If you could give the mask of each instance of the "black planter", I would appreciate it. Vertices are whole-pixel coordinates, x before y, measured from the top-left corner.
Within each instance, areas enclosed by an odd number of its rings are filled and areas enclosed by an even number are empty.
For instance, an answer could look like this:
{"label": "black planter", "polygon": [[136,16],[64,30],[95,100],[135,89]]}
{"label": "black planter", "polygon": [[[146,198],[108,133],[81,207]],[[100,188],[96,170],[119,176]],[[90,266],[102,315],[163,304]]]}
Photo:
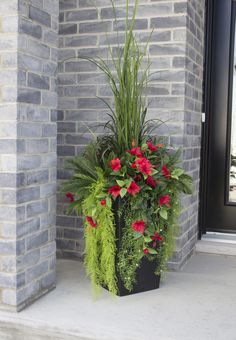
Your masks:
{"label": "black planter", "polygon": [[[159,288],[160,280],[160,276],[156,275],[155,276],[155,272],[157,265],[156,261],[149,261],[146,256],[141,259],[140,265],[137,269],[136,274],[136,284],[131,292],[127,290],[124,286],[123,282],[120,277],[118,270],[116,275],[118,280],[117,287],[118,285],[118,296],[125,296],[143,292]],[[115,219],[116,229],[116,236],[117,240],[116,242],[117,250],[117,254],[121,248],[122,233],[125,226],[125,208],[122,215],[118,217],[118,210],[121,205],[125,205],[125,201],[117,198],[113,205],[113,210]],[[116,263],[119,261],[116,259]]]}

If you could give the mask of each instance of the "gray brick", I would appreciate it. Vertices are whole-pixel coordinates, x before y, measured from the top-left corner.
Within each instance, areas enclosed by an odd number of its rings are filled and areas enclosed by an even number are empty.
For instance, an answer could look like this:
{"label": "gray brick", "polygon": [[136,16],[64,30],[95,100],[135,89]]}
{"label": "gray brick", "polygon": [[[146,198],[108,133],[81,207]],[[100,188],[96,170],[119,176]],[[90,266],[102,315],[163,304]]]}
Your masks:
{"label": "gray brick", "polygon": [[41,259],[46,258],[50,256],[54,256],[56,251],[56,244],[54,240],[53,242],[49,243],[45,246],[40,249],[40,257],[43,258]]}
{"label": "gray brick", "polygon": [[18,98],[17,98],[19,102],[22,102],[36,104],[40,104],[41,102],[41,95],[40,91],[38,91],[27,89],[19,89],[18,92]]}
{"label": "gray brick", "polygon": [[48,261],[45,261],[41,263],[28,270],[27,270],[26,274],[26,278],[27,282],[30,282],[38,278],[44,274],[46,274],[48,271]]}
{"label": "gray brick", "polygon": [[98,18],[98,14],[96,10],[94,9],[85,9],[87,10],[69,11],[65,13],[65,17],[66,21],[73,21],[77,22],[91,20],[95,20]]}
{"label": "gray brick", "polygon": [[49,150],[49,144],[48,140],[44,139],[37,139],[35,140],[31,140],[27,141],[27,152],[30,154],[36,154],[47,153]]}
{"label": "gray brick", "polygon": [[50,85],[49,80],[49,78],[44,76],[40,76],[36,74],[30,73],[28,73],[28,85],[31,87],[41,89],[49,89]]}
{"label": "gray brick", "polygon": [[75,147],[73,146],[58,146],[57,150],[58,156],[75,156]]}
{"label": "gray brick", "polygon": [[[134,30],[146,30],[148,27],[148,20],[146,19],[136,19],[135,22],[134,26]],[[126,27],[126,21],[124,20],[117,20],[117,24],[114,23],[113,26],[113,30],[116,31],[116,30],[121,31],[125,31]],[[131,21],[130,19],[128,22],[128,27],[130,27]]]}
{"label": "gray brick", "polygon": [[53,92],[45,91],[42,94],[42,105],[46,106],[50,108],[56,108],[57,106],[58,97],[57,99],[57,93]]}
{"label": "gray brick", "polygon": [[180,44],[176,45],[172,43],[173,44],[166,44],[160,45],[162,44],[154,45],[150,46],[150,54],[153,55],[185,55],[186,46],[184,44]]}
{"label": "gray brick", "polygon": [[56,124],[43,124],[42,127],[42,136],[45,137],[52,137],[56,136],[57,132],[57,128]]}
{"label": "gray brick", "polygon": [[16,228],[17,236],[20,237],[34,233],[38,231],[40,227],[40,220],[39,218],[35,218],[33,219],[19,223],[18,223]]}
{"label": "gray brick", "polygon": [[48,170],[39,170],[37,171],[31,172],[27,174],[27,183],[28,185],[37,184],[42,184],[48,182],[49,178],[49,175]]}
{"label": "gray brick", "polygon": [[16,141],[12,140],[8,139],[10,140],[4,139],[0,139],[0,152],[1,154],[5,153],[10,154],[14,154],[16,151]]}
{"label": "gray brick", "polygon": [[77,33],[77,24],[60,24],[59,29],[59,34],[64,35],[70,34],[74,34]]}
{"label": "gray brick", "polygon": [[28,238],[26,242],[27,246],[27,250],[31,250],[37,248],[38,248],[43,245],[45,245],[48,241],[48,231],[46,230],[44,231],[43,231],[38,234],[32,236]]}
{"label": "gray brick", "polygon": [[39,201],[31,203],[30,202],[27,206],[27,216],[29,217],[36,216],[40,214],[45,213],[48,211],[48,204],[47,200],[42,200],[44,201]]}
{"label": "gray brick", "polygon": [[56,191],[56,184],[54,183],[50,184],[41,185],[40,189],[40,193],[42,199],[43,198],[49,197],[55,195]]}
{"label": "gray brick", "polygon": [[21,189],[17,191],[17,203],[21,204],[26,202],[35,200],[39,198],[40,196],[40,189],[38,188],[27,188],[25,189]]}
{"label": "gray brick", "polygon": [[21,53],[18,54],[18,59],[19,67],[24,69],[28,71],[36,72],[40,72],[42,67],[42,63],[41,60],[38,59],[31,56],[25,55],[24,55]]}
{"label": "gray brick", "polygon": [[30,108],[27,108],[27,117],[28,121],[37,122],[44,122],[49,120],[49,110],[45,108],[32,107],[28,107]]}
{"label": "gray brick", "polygon": [[58,122],[57,126],[58,132],[76,132],[76,127],[75,123],[69,122]]}
{"label": "gray brick", "polygon": [[72,9],[77,7],[77,0],[60,0],[60,8],[61,12],[63,10]]}
{"label": "gray brick", "polygon": [[39,41],[28,40],[27,43],[27,50],[30,50],[32,55],[37,57],[45,59],[49,59],[50,57],[50,49],[47,45],[43,44]]}
{"label": "gray brick", "polygon": [[40,258],[40,249],[35,249],[35,250],[27,252],[26,254],[17,257],[17,268],[20,270],[22,270],[27,267],[33,266],[39,262]]}
{"label": "gray brick", "polygon": [[42,278],[41,284],[43,289],[50,288],[53,286],[55,286],[56,279],[56,275],[54,270],[53,272],[51,272],[46,275]]}
{"label": "gray brick", "polygon": [[108,21],[102,21],[104,22],[99,22],[83,23],[79,24],[79,33],[92,33],[107,32],[111,31],[112,27],[112,23]]}
{"label": "gray brick", "polygon": [[18,137],[22,138],[23,137],[30,137],[34,138],[42,136],[41,135],[41,129],[39,124],[30,122],[25,122],[27,123],[19,122],[17,128],[18,126],[17,132],[18,130]]}
{"label": "gray brick", "polygon": [[95,97],[96,95],[96,87],[94,86],[90,86],[86,85],[88,86],[70,86],[66,87],[64,92],[65,96],[70,97],[82,97],[91,96]]}
{"label": "gray brick", "polygon": [[185,27],[186,25],[187,19],[186,21],[186,16],[175,16],[171,17],[167,17],[153,18],[151,20],[151,27],[154,28],[160,29],[163,28],[170,28]]}
{"label": "gray brick", "polygon": [[33,297],[37,296],[40,290],[40,285],[38,281],[37,281],[30,283],[26,286],[17,292],[17,304],[19,305],[25,302],[29,299],[33,299]]}
{"label": "gray brick", "polygon": [[187,2],[181,2],[179,3],[175,3],[174,6],[174,12],[177,13],[187,13],[187,4],[188,6]]}
{"label": "gray brick", "polygon": [[65,46],[68,47],[75,47],[86,46],[95,45],[97,41],[97,37],[95,36],[73,36],[71,37],[66,37],[65,40]]}
{"label": "gray brick", "polygon": [[19,33],[24,33],[28,35],[32,36],[36,38],[41,39],[42,35],[42,29],[40,25],[35,24],[30,21],[23,19],[25,18],[20,18],[19,25]]}
{"label": "gray brick", "polygon": [[65,63],[65,72],[83,72],[96,71],[97,69],[96,65],[93,64],[93,63],[85,61],[70,61]]}
{"label": "gray brick", "polygon": [[38,8],[31,6],[29,8],[29,18],[36,21],[37,22],[41,24],[46,26],[51,27],[51,17],[47,12],[43,11]]}
{"label": "gray brick", "polygon": [[[16,249],[16,245],[14,241],[15,240],[1,240],[0,243],[1,254],[6,255],[4,256],[9,255],[15,255]],[[7,207],[6,208],[7,210]]]}
{"label": "gray brick", "polygon": [[16,278],[12,275],[11,275],[4,273],[0,273],[0,286],[3,288],[14,288],[16,285]]}

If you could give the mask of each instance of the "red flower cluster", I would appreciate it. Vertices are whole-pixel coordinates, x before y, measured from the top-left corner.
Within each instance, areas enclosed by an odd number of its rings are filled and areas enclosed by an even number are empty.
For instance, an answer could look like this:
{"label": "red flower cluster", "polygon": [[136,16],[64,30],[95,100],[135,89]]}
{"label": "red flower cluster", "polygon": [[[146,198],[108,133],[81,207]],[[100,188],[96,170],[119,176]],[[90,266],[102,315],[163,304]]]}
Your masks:
{"label": "red flower cluster", "polygon": [[166,165],[165,164],[162,168],[162,173],[163,175],[166,179],[170,179],[171,178],[169,169],[168,169]]}
{"label": "red flower cluster", "polygon": [[154,145],[150,142],[147,142],[147,145],[150,151],[153,152],[157,151],[158,149],[158,147]]}
{"label": "red flower cluster", "polygon": [[157,242],[159,242],[163,241],[163,239],[161,235],[159,233],[155,232],[156,233],[152,236],[151,237],[152,240],[154,241],[152,245],[154,248],[157,246]]}
{"label": "red flower cluster", "polygon": [[66,193],[66,197],[68,198],[71,203],[73,203],[75,201],[74,196],[71,192],[67,192],[69,193]]}
{"label": "red flower cluster", "polygon": [[143,252],[146,256],[149,252],[149,251],[146,247],[143,251]]}
{"label": "red flower cluster", "polygon": [[145,226],[146,226],[144,221],[140,220],[141,221],[136,221],[132,223],[132,229],[136,232],[143,234],[144,234]]}
{"label": "red flower cluster", "polygon": [[165,196],[160,197],[159,202],[160,206],[167,205],[165,206],[169,206],[170,198],[170,196],[169,195],[165,195]]}
{"label": "red flower cluster", "polygon": [[136,167],[140,170],[139,171],[145,175],[151,175],[152,171],[152,165],[147,158],[141,157],[143,158],[138,158],[135,162]]}
{"label": "red flower cluster", "polygon": [[121,187],[117,185],[113,186],[114,187],[109,188],[108,193],[110,194],[115,198],[119,196],[120,195]]}
{"label": "red flower cluster", "polygon": [[156,188],[157,183],[156,182],[152,176],[148,176],[148,178],[146,180],[146,184],[154,189],[155,188]]}
{"label": "red flower cluster", "polygon": [[93,219],[92,217],[88,216],[86,216],[86,220],[90,225],[91,227],[96,228],[97,226],[97,225]]}
{"label": "red flower cluster", "polygon": [[121,166],[120,159],[118,158],[111,160],[110,165],[112,169],[114,172],[118,172],[121,168]]}
{"label": "red flower cluster", "polygon": [[129,153],[134,156],[139,157],[143,157],[143,155],[141,151],[141,148],[139,147],[135,147],[137,148],[132,148],[131,150],[127,150],[127,153]]}
{"label": "red flower cluster", "polygon": [[130,186],[128,187],[127,191],[130,195],[134,196],[140,192],[140,188],[135,182],[131,182]]}

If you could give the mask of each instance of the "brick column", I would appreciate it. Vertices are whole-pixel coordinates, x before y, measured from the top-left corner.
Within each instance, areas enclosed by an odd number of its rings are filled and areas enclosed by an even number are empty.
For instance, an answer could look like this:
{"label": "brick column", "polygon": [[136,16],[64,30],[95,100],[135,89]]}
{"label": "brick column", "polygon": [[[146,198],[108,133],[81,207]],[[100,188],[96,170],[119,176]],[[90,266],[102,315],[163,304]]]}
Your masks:
{"label": "brick column", "polygon": [[0,44],[1,52],[1,80],[0,129],[0,173],[0,233],[0,273],[1,307],[7,307],[18,310],[55,287],[55,236],[56,148],[57,92],[55,80],[57,65],[58,0],[1,0],[0,6],[1,30]]}
{"label": "brick column", "polygon": [[[168,123],[156,131],[159,135],[167,136],[170,145],[183,147],[183,167],[194,177],[195,192],[192,196],[183,198],[183,211],[179,221],[180,233],[177,239],[177,248],[173,258],[170,263],[171,268],[178,269],[192,253],[197,240],[198,224],[198,193],[199,179],[202,87],[203,71],[204,19],[205,0],[172,0],[168,1],[158,0],[140,0],[135,27],[136,34],[141,43],[145,44],[153,27],[154,31],[150,43],[149,55],[152,63],[152,81],[148,90],[148,99],[150,103],[148,114],[150,118],[159,118]],[[103,131],[96,125],[108,119],[106,114],[107,108],[96,96],[104,97],[107,101],[111,99],[111,94],[108,89],[105,78],[95,66],[81,60],[68,61],[64,59],[76,57],[79,53],[85,55],[107,57],[107,44],[116,45],[115,25],[110,0],[60,0],[60,24],[59,53],[61,62],[59,68],[59,94],[58,151],[59,161],[58,175],[59,181],[67,178],[69,174],[64,171],[64,162],[67,158],[78,154],[91,137],[86,125],[97,134]],[[83,247],[81,222],[75,217],[67,217],[63,211],[63,202],[58,201],[57,229],[58,233],[58,251],[61,256],[74,257],[81,257]],[[115,1],[117,9],[117,15],[120,43],[124,38],[125,0]],[[130,8],[132,13],[132,0]]]}

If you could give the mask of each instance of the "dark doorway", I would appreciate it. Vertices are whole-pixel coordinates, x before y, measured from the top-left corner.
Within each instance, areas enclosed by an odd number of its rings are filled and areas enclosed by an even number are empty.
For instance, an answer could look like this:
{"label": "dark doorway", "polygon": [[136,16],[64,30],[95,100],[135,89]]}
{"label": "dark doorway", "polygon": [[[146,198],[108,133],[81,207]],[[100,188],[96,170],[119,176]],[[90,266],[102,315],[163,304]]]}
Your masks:
{"label": "dark doorway", "polygon": [[205,101],[206,121],[203,125],[203,134],[202,157],[201,205],[200,220],[203,233],[208,231],[236,233],[236,67],[235,25],[236,15],[236,2],[232,0],[209,0],[207,5],[208,9],[207,22],[207,44],[205,82]]}

